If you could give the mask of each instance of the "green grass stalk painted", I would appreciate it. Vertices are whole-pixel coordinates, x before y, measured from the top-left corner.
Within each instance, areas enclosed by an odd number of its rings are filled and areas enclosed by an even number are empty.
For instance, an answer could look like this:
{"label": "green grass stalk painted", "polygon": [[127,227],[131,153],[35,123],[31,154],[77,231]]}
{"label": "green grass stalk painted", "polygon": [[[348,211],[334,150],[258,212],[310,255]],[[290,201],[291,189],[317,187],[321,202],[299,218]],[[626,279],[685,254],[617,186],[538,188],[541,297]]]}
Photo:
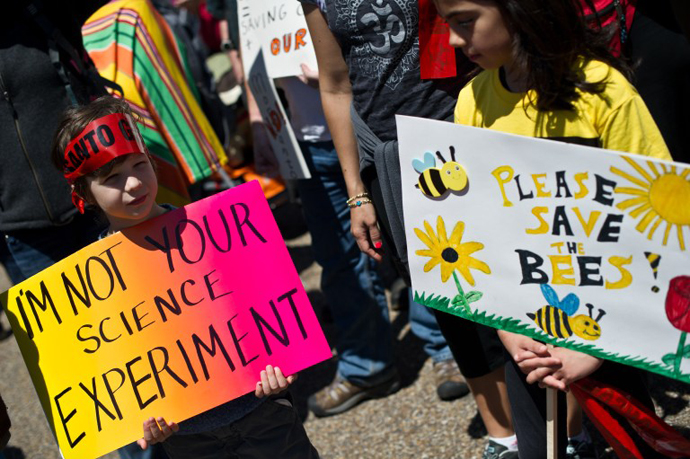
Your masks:
{"label": "green grass stalk painted", "polygon": [[674,363],[674,373],[679,375],[680,371],[680,367],[683,357],[686,338],[687,334],[686,332],[682,332],[679,342],[677,352],[675,356]]}
{"label": "green grass stalk painted", "polygon": [[[680,369],[676,370],[665,364],[651,361],[646,358],[638,356],[623,355],[606,351],[591,344],[585,344],[565,339],[551,337],[533,325],[527,324],[517,319],[509,317],[503,317],[477,310],[470,312],[468,307],[460,306],[455,306],[449,298],[439,295],[428,295],[424,292],[414,291],[414,301],[419,303],[481,324],[527,336],[539,341],[581,352],[600,358],[614,361],[639,368],[690,384],[690,374],[680,373]],[[681,354],[684,347],[679,347]]]}
{"label": "green grass stalk painted", "polygon": [[465,309],[468,315],[472,314],[469,304],[465,296],[465,294],[460,282],[455,271],[453,271],[453,276],[457,289],[458,289],[460,302]]}

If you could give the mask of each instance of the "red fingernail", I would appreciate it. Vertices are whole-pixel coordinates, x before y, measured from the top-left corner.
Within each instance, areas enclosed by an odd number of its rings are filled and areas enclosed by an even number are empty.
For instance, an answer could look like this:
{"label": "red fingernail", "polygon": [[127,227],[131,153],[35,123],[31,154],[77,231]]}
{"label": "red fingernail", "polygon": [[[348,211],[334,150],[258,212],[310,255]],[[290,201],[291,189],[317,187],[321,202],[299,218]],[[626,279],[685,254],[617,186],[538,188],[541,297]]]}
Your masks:
{"label": "red fingernail", "polygon": [[378,241],[374,243],[374,245],[376,249],[380,249],[382,246],[383,245],[381,241]]}

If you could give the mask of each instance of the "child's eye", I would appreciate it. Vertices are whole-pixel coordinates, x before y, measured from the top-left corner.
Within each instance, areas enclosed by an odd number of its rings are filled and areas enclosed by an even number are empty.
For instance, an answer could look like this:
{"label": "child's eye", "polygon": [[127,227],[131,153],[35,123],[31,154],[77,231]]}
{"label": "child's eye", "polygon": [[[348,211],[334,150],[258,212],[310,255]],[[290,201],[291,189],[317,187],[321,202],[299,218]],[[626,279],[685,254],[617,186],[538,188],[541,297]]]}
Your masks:
{"label": "child's eye", "polygon": [[453,25],[457,27],[461,27],[466,28],[471,27],[473,23],[475,20],[474,18],[470,18],[468,19],[461,19],[463,20],[457,19],[455,20]]}
{"label": "child's eye", "polygon": [[112,174],[108,176],[104,179],[104,183],[111,183],[115,181],[119,176],[119,174],[115,173],[117,174]]}
{"label": "child's eye", "polygon": [[147,164],[147,161],[140,161],[135,164],[135,167],[139,167],[143,165]]}

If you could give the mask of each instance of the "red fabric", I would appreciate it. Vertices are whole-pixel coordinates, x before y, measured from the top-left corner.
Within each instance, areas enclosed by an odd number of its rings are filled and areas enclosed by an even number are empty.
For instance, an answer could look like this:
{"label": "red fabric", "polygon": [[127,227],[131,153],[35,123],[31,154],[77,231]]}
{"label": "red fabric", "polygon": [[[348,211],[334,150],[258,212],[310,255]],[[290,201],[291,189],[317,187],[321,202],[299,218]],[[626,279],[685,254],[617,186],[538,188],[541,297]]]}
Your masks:
{"label": "red fabric", "polygon": [[99,118],[89,123],[68,145],[64,154],[65,163],[64,176],[72,184],[76,178],[89,174],[111,161],[117,157],[133,153],[146,153],[146,147],[139,133],[131,116],[120,113],[116,113]]}
{"label": "red fabric", "polygon": [[85,201],[73,190],[71,193],[71,198],[72,202],[77,209],[81,214],[84,214],[85,210]]}
{"label": "red fabric", "polygon": [[453,77],[457,76],[455,50],[449,44],[449,28],[447,23],[439,16],[432,0],[419,0],[419,38],[421,79],[436,79]]}
{"label": "red fabric", "polygon": [[218,52],[221,48],[221,41],[219,21],[216,19],[209,13],[205,2],[201,4],[199,9],[200,27],[200,35],[203,41],[211,52]]}
{"label": "red fabric", "polygon": [[587,416],[590,419],[621,459],[644,459],[631,438],[625,430],[597,400],[579,386],[579,382],[570,386],[571,390],[576,397],[580,405]]}
{"label": "red fabric", "polygon": [[630,437],[608,411],[612,410],[625,418],[645,442],[658,452],[672,458],[683,458],[690,455],[690,441],[683,437],[648,408],[628,394],[610,385],[603,384],[590,378],[585,378],[571,385],[571,389],[585,412],[613,448],[618,456],[623,459],[643,459]]}
{"label": "red fabric", "polygon": [[[626,33],[630,30],[633,19],[636,6],[637,0],[619,0],[625,15]],[[599,18],[603,27],[619,21],[618,14],[614,7],[609,13],[603,15]],[[615,56],[620,56],[621,52],[621,35],[619,31],[613,35],[610,43],[611,51]],[[613,0],[591,0],[597,12],[601,12],[608,7],[613,4]],[[581,0],[585,16],[593,15],[594,12],[590,9],[585,1]],[[589,22],[590,27],[598,27],[598,22],[594,19]]]}

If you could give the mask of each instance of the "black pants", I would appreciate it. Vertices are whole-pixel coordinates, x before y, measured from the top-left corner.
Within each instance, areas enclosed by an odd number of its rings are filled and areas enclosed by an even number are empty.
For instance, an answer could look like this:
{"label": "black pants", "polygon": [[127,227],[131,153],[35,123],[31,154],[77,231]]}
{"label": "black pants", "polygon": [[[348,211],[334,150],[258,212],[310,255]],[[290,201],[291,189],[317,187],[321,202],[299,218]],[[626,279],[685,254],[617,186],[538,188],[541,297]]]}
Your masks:
{"label": "black pants", "polygon": [[[515,429],[518,440],[520,459],[546,459],[546,391],[535,384],[527,384],[526,377],[506,352],[506,380]],[[605,361],[601,367],[592,375],[592,379],[615,386],[631,395],[650,409],[655,410],[647,389],[644,372],[638,369],[613,362]],[[567,418],[566,398],[564,393],[559,392],[558,403],[558,442],[559,448],[558,459],[565,459],[565,449],[567,445]],[[665,457],[652,449],[638,435],[632,434],[633,439],[645,459],[661,458]],[[628,425],[625,421],[620,421],[622,426]],[[614,418],[621,420],[615,413]]]}
{"label": "black pants", "polygon": [[162,444],[171,459],[264,459],[268,458],[283,459],[318,459],[319,455],[311,443],[295,408],[269,399],[243,418],[226,426],[198,434],[186,435],[173,435]]}

